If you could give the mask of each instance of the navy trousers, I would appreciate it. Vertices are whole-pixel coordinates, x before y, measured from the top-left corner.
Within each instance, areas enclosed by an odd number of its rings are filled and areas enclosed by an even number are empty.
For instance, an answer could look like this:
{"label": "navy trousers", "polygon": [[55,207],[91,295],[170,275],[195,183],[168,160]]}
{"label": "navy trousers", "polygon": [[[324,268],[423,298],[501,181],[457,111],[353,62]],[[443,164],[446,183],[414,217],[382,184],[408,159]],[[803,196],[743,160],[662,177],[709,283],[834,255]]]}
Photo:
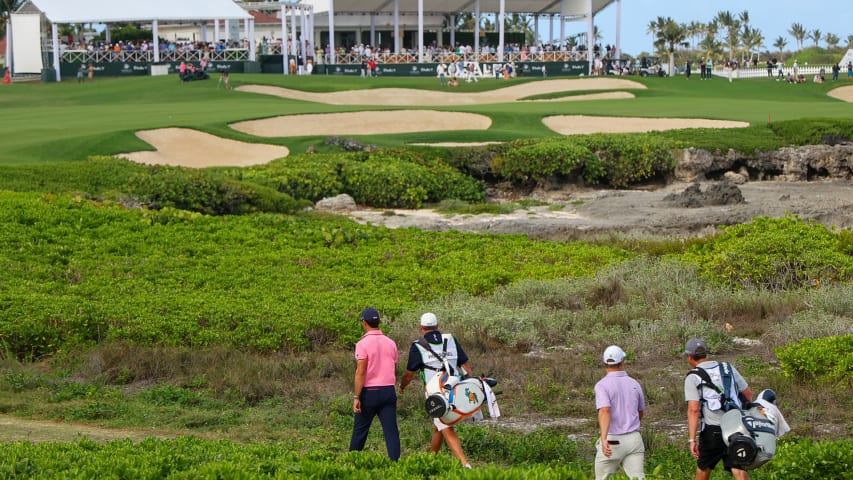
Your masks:
{"label": "navy trousers", "polygon": [[365,387],[361,393],[361,412],[354,415],[354,426],[349,451],[362,451],[365,445],[373,418],[378,415],[383,430],[388,454],[392,461],[397,461],[401,453],[400,439],[397,421],[397,399],[395,387],[393,385],[380,387]]}

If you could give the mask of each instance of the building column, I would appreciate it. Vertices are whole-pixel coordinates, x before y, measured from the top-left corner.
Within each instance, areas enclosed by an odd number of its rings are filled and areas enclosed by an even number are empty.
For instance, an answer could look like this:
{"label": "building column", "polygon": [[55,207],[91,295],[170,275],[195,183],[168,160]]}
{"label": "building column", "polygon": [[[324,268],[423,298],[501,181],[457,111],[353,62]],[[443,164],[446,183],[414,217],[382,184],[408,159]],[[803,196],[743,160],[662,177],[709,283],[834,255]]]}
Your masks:
{"label": "building column", "polygon": [[215,19],[213,20],[214,30],[214,42],[218,44],[220,40],[220,33],[219,29],[220,25],[219,19]]}
{"label": "building column", "polygon": [[375,15],[376,13],[370,13],[370,35],[369,37],[370,41],[370,45],[372,48],[372,52],[376,53],[375,52],[376,48],[377,48],[376,41]]}
{"label": "building column", "polygon": [[250,18],[247,23],[248,29],[249,51],[249,61],[256,62],[256,47],[255,28],[255,23],[254,18]]}
{"label": "building column", "polygon": [[288,37],[286,4],[281,4],[281,13],[280,17],[281,23],[281,51],[283,59],[283,75],[289,75],[288,51],[287,44]]}
{"label": "building column", "polygon": [[553,23],[554,19],[554,15],[553,14],[549,15],[549,35],[550,37],[547,42],[553,46],[554,42],[553,43],[554,32]]}
{"label": "building column", "polygon": [[591,0],[587,0],[587,16],[588,22],[587,43],[588,41],[587,47],[589,74],[592,74],[594,58],[594,48],[595,44],[594,33],[593,5]]}
{"label": "building column", "polygon": [[424,0],[418,0],[418,63],[424,63],[424,22],[423,15],[424,9],[423,4]]}
{"label": "building column", "polygon": [[154,52],[153,58],[155,63],[160,62],[159,34],[159,23],[156,19],[152,21],[153,43],[152,47]]}
{"label": "building column", "polygon": [[230,34],[230,24],[231,20],[226,18],[223,22],[223,26],[224,30],[223,37],[226,43],[226,48],[230,48],[230,43],[231,39]]}
{"label": "building column", "polygon": [[6,22],[6,37],[7,41],[6,44],[5,61],[7,68],[10,68],[10,72],[14,74],[14,60],[12,55],[13,45],[13,38],[11,18]]}
{"label": "building column", "polygon": [[208,43],[208,36],[207,21],[203,21],[201,25],[201,41],[205,43]]}
{"label": "building column", "polygon": [[394,14],[393,12],[394,20],[394,53],[399,55],[401,44],[400,40],[399,21],[399,0],[394,0]]}
{"label": "building column", "polygon": [[291,54],[296,58],[298,58],[298,33],[296,25],[296,9],[291,7],[291,27],[290,31],[291,37]]}
{"label": "building column", "polygon": [[499,12],[497,20],[498,21],[499,43],[498,61],[502,62],[504,61],[505,39],[504,41],[505,19],[506,14],[505,9],[505,0],[500,0],[499,5]]}
{"label": "building column", "polygon": [[[456,15],[452,15],[448,18],[450,18],[450,46],[455,49],[456,43],[455,39],[456,27]],[[441,44],[441,42],[438,43]]]}
{"label": "building column", "polygon": [[616,0],[616,37],[615,46],[616,52],[615,56],[617,60],[621,58],[621,0]]}
{"label": "building column", "polygon": [[336,60],[336,52],[334,40],[335,40],[334,25],[334,0],[329,0],[329,37],[330,41],[331,61],[332,64],[335,64]]}
{"label": "building column", "polygon": [[474,31],[474,41],[475,61],[479,62],[480,54],[480,43],[479,39],[480,35],[480,0],[475,0],[474,17],[475,24]]}
{"label": "building column", "polygon": [[540,15],[535,13],[534,18],[534,44],[538,44],[539,38],[539,23]]}
{"label": "building column", "polygon": [[53,50],[53,63],[55,71],[56,81],[61,83],[60,60],[60,48],[58,32],[58,28],[57,24],[53,23],[51,25],[52,36]]}
{"label": "building column", "polygon": [[111,37],[111,31],[110,24],[106,23],[108,24],[105,24],[105,41],[108,45],[112,46]]}
{"label": "building column", "polygon": [[[316,49],[315,36],[315,26],[314,7],[310,5],[310,9],[308,13],[308,26],[307,30],[309,35],[309,47],[311,51],[312,58]],[[315,68],[318,61],[315,57],[314,62]]]}

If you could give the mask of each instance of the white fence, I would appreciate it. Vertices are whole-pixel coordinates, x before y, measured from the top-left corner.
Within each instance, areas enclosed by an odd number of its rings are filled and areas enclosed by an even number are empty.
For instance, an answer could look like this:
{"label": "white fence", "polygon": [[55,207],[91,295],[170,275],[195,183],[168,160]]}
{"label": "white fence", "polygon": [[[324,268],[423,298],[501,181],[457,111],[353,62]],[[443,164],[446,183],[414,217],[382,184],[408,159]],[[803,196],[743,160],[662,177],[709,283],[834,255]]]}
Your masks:
{"label": "white fence", "polygon": [[[731,70],[731,77],[734,79],[740,79],[778,77],[779,73],[778,67],[772,68],[772,75],[768,75],[768,69],[765,67],[755,67],[734,69],[724,68],[715,68],[713,74],[720,77],[728,78]],[[825,76],[831,78],[832,72],[832,65],[818,65],[814,66],[798,66],[797,75],[805,75],[810,81],[813,76],[819,74],[822,69]],[[783,69],[783,76],[787,77],[789,73],[793,74],[793,67],[784,66]]]}

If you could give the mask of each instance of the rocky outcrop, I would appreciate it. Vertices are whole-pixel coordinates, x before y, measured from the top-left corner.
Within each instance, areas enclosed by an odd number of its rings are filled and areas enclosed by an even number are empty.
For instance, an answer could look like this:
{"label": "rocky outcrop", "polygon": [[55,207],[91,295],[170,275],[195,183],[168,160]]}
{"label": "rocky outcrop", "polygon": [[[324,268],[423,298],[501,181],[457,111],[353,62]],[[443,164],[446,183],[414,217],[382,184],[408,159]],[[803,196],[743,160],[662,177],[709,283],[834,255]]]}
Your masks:
{"label": "rocky outcrop", "polygon": [[325,198],[320,200],[316,203],[315,208],[317,211],[321,211],[337,213],[354,211],[357,207],[357,204],[351,196],[347,194],[341,194],[334,197]]}
{"label": "rocky outcrop", "polygon": [[685,208],[699,208],[709,206],[732,205],[744,203],[745,200],[741,191],[736,185],[728,182],[717,182],[709,184],[704,192],[701,189],[700,184],[696,183],[692,184],[683,191],[679,193],[673,193],[664,197],[663,201],[675,206]]}
{"label": "rocky outcrop", "polygon": [[805,181],[819,179],[853,179],[853,143],[833,145],[818,145],[784,148],[771,152],[761,152],[750,156],[731,150],[725,153],[690,148],[675,152],[678,161],[675,171],[676,180],[686,182],[695,182],[704,180],[725,178],[733,183],[741,184],[747,180],[768,180]]}

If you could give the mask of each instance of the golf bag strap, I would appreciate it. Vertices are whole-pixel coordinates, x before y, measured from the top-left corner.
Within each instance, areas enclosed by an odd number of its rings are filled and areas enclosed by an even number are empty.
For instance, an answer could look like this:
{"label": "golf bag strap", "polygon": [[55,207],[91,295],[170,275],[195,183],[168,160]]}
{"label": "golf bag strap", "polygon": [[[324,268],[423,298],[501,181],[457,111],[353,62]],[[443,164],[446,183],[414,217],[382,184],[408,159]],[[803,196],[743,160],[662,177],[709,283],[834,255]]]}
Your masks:
{"label": "golf bag strap", "polygon": [[[416,343],[422,347],[426,350],[442,363],[444,363],[443,357],[438,354],[432,349],[431,345],[427,342],[425,338],[422,337],[417,339]],[[441,368],[434,369],[431,367],[425,366],[425,368],[438,371]],[[445,353],[447,346],[447,341],[445,338],[444,345]],[[448,372],[449,375],[453,372]]]}

